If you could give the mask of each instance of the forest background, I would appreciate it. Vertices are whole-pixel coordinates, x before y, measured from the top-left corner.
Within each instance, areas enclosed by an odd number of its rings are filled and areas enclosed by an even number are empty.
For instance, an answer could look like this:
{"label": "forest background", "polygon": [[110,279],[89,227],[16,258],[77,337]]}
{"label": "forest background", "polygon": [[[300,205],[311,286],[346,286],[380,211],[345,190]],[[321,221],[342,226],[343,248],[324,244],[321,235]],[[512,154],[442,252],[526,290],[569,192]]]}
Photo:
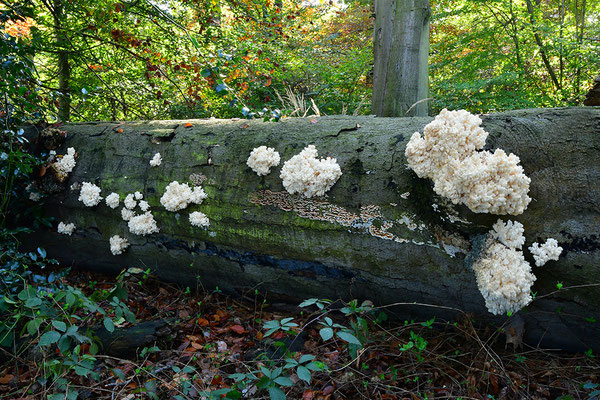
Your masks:
{"label": "forest background", "polygon": [[[0,2],[3,31],[0,70],[4,109],[12,109],[12,123],[45,119],[49,122],[66,121],[256,117],[272,119],[309,113],[334,114],[370,114],[373,66],[373,8],[370,0],[323,1],[275,0],[176,0],[172,1],[58,0],[27,0],[16,3]],[[475,113],[524,108],[579,105],[600,71],[600,0],[431,0],[430,70],[430,114],[443,108],[468,110]]]}

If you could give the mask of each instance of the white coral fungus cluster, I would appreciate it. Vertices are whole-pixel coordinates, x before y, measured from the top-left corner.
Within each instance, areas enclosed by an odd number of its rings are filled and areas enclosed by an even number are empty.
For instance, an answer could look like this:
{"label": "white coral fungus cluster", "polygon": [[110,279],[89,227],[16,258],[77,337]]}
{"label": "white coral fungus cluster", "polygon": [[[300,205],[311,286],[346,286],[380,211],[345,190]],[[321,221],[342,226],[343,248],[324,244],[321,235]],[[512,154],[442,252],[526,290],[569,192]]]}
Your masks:
{"label": "white coral fungus cluster", "polygon": [[204,213],[196,211],[195,211],[191,213],[190,212],[189,219],[190,223],[194,226],[205,228],[209,228],[210,222],[208,218]]}
{"label": "white coral fungus cluster", "polygon": [[87,207],[92,207],[98,205],[102,198],[100,195],[101,191],[99,187],[92,183],[88,182],[83,182],[78,200],[83,202]]}
{"label": "white coral fungus cluster", "polygon": [[280,157],[279,153],[274,150],[274,148],[268,148],[264,145],[253,149],[247,161],[247,165],[258,175],[261,176],[269,174],[271,167],[275,167],[279,165],[280,161]]}
{"label": "white coral fungus cluster", "polygon": [[125,207],[121,209],[121,216],[124,221],[128,221],[133,217],[136,215],[134,211]]}
{"label": "white coral fungus cluster", "polygon": [[284,163],[281,172],[280,177],[286,190],[291,194],[298,193],[302,194],[308,198],[324,195],[336,182],[342,174],[341,169],[335,158],[317,159],[318,153],[314,145],[309,145],[303,149],[300,153]]}
{"label": "white coral fungus cluster", "polygon": [[194,187],[193,189],[189,187],[189,185],[185,183],[179,184],[176,180],[167,185],[166,189],[160,200],[161,204],[169,211],[176,211],[184,209],[191,203],[197,204],[201,204],[203,200],[207,198],[207,196],[203,189],[199,186]]}
{"label": "white coral fungus cluster", "polygon": [[486,249],[480,258],[474,263],[473,267],[479,289],[485,300],[486,306],[489,312],[496,315],[518,311],[531,302],[530,288],[537,278],[531,273],[531,266],[524,258],[522,251],[516,249],[515,246],[521,246],[524,242],[522,235],[522,227],[520,223],[510,221],[506,224],[497,221],[486,242]]}
{"label": "white coral fungus cluster", "polygon": [[113,192],[106,197],[105,201],[108,207],[111,207],[109,208],[114,209],[118,207],[120,202],[120,199],[118,194]]}
{"label": "white coral fungus cluster", "polygon": [[140,209],[144,212],[148,211],[150,207],[149,203],[147,201],[141,200],[140,199],[139,205]]}
{"label": "white coral fungus cluster", "polygon": [[129,219],[128,226],[131,233],[144,236],[150,234],[159,232],[159,229],[155,220],[151,212],[147,212],[138,216],[133,216]]}
{"label": "white coral fungus cluster", "polygon": [[65,224],[65,223],[61,221],[58,225],[57,232],[63,234],[71,236],[74,231],[76,227],[74,223]]}
{"label": "white coral fungus cluster", "polygon": [[127,239],[122,238],[118,235],[115,235],[109,238],[111,254],[115,255],[119,255],[123,253],[129,246],[129,241],[128,243]]}
{"label": "white coral fungus cluster", "polygon": [[533,255],[537,266],[543,266],[547,261],[552,260],[558,260],[561,253],[563,249],[558,244],[557,240],[552,238],[548,238],[546,242],[541,245],[536,242],[532,244],[529,248],[530,251]]}
{"label": "white coral fungus cluster", "polygon": [[524,228],[522,224],[518,222],[509,220],[505,223],[499,218],[493,226],[493,231],[490,232],[491,236],[499,241],[506,246],[511,248],[520,249],[525,242],[524,232]]}
{"label": "white coral fungus cluster", "polygon": [[419,177],[432,179],[434,183],[434,190],[437,194],[450,198],[454,204],[462,203],[468,206],[473,212],[517,215],[523,212],[531,200],[527,193],[529,189],[530,179],[524,173],[517,156],[512,153],[508,155],[499,148],[493,153],[486,151],[480,151],[484,146],[488,133],[480,127],[482,119],[464,110],[450,111],[444,109],[432,122],[425,126],[423,136],[416,132],[412,135],[405,151],[409,166]]}
{"label": "white coral fungus cluster", "polygon": [[150,166],[155,167],[160,166],[162,162],[162,158],[160,153],[156,153],[150,161],[150,163],[149,161]]}
{"label": "white coral fungus cluster", "polygon": [[124,202],[125,207],[130,210],[132,210],[137,206],[137,202],[135,199],[135,195],[133,194],[128,194],[125,199]]}
{"label": "white coral fungus cluster", "polygon": [[67,149],[67,153],[63,157],[59,159],[54,163],[54,167],[59,176],[63,179],[67,177],[68,173],[72,172],[72,171],[76,165],[75,154],[76,156],[75,148],[71,147]]}

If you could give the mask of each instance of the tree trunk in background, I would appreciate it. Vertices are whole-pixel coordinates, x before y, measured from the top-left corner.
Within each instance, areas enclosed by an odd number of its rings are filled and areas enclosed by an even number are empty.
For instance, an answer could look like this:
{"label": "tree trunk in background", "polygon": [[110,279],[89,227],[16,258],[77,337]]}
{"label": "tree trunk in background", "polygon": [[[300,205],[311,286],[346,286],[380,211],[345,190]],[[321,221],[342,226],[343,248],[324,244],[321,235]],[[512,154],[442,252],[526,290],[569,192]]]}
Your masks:
{"label": "tree trunk in background", "polygon": [[375,0],[374,53],[374,71],[372,113],[378,116],[392,116],[396,117],[413,116],[424,116],[428,115],[428,79],[429,29],[430,8],[428,0]]}
{"label": "tree trunk in background", "polygon": [[[398,302],[417,302],[454,307],[474,313],[479,322],[490,318],[467,260],[472,244],[498,220],[497,215],[477,214],[433,194],[431,181],[419,178],[406,167],[405,146],[413,132],[420,131],[432,118],[384,118],[335,116],[314,119],[288,118],[277,123],[222,120],[161,121],[64,125],[68,141],[58,152],[64,154],[68,146],[77,149],[78,163],[63,190],[46,198],[45,211],[55,218],[54,229],[37,231],[26,243],[44,248],[64,264],[117,272],[124,267],[151,268],[160,278],[212,291],[216,286],[230,293],[254,293],[255,289],[295,301],[309,297],[369,299],[380,305]],[[591,108],[521,110],[483,116],[483,126],[489,133],[486,149],[500,148],[518,155],[526,173],[532,180],[529,194],[533,199],[525,213],[517,217],[502,217],[524,223],[527,245],[553,237],[565,249],[559,260],[532,270],[538,276],[533,289],[538,298],[520,314],[526,321],[526,338],[531,344],[575,349],[600,348],[600,323],[590,323],[592,317],[600,321],[600,289],[588,285],[600,283],[600,151],[600,110]],[[344,174],[325,197],[308,199],[286,193],[279,177],[281,165],[262,178],[245,166],[251,149],[266,144],[280,152],[282,163],[310,144],[315,144],[321,156],[335,156]],[[109,209],[104,202],[90,209],[78,201],[79,191],[70,185],[88,181],[101,186],[103,198],[115,191],[123,201],[127,193],[141,191],[150,206],[161,232],[144,237],[130,234],[119,209]],[[164,210],[159,200],[170,181],[201,183],[209,197],[203,203],[175,213]],[[409,305],[397,311],[400,319],[454,317],[441,309]],[[112,256],[108,239],[115,234],[128,239],[132,246],[121,256]],[[188,218],[191,211],[201,211],[211,219],[208,230],[191,227]],[[59,235],[55,230],[59,220],[78,226],[72,236]],[[160,167],[150,167],[149,160],[159,151],[163,160]],[[581,286],[553,293],[559,280],[566,287]],[[502,324],[506,316],[492,319]],[[526,260],[534,262],[527,250]],[[51,179],[49,172],[40,179]]]}
{"label": "tree trunk in background", "polygon": [[593,88],[587,93],[584,101],[584,105],[589,106],[600,106],[600,75],[595,78]]}
{"label": "tree trunk in background", "polygon": [[63,30],[64,17],[63,12],[64,9],[63,0],[54,0],[52,14],[53,15],[56,43],[58,50],[58,71],[59,81],[58,118],[61,122],[66,122],[70,120],[70,76],[69,53],[68,49],[69,42],[65,32]]}

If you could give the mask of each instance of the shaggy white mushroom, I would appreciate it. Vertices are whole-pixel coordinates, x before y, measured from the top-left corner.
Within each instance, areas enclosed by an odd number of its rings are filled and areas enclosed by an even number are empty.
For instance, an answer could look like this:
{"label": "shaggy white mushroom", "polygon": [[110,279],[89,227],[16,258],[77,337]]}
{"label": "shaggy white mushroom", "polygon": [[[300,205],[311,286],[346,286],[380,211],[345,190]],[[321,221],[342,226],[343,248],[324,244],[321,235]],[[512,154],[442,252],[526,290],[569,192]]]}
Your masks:
{"label": "shaggy white mushroom", "polygon": [[139,202],[139,206],[142,211],[145,212],[149,210],[150,206],[148,202],[144,200],[142,200]]}
{"label": "shaggy white mushroom", "polygon": [[548,238],[545,243],[541,244],[535,242],[528,248],[534,257],[537,267],[542,266],[551,260],[557,261],[559,257],[562,252],[563,248],[559,246],[557,240],[552,238]]}
{"label": "shaggy white mushroom", "polygon": [[59,181],[63,181],[67,178],[69,173],[73,170],[76,165],[75,155],[76,155],[75,148],[71,147],[67,149],[67,153],[52,164],[53,167],[56,172]]}
{"label": "shaggy white mushroom", "polygon": [[134,211],[124,207],[124,208],[121,209],[121,216],[124,221],[128,221],[133,217],[136,215]]}
{"label": "shaggy white mushroom", "polygon": [[279,165],[280,161],[280,157],[279,153],[274,150],[274,148],[268,148],[264,145],[253,149],[247,161],[247,165],[258,175],[261,176],[266,175],[270,173],[270,169]]}
{"label": "shaggy white mushroom", "polygon": [[299,193],[308,198],[316,196],[323,196],[337,181],[342,174],[341,169],[335,158],[317,159],[318,153],[315,145],[309,145],[303,149],[300,153],[294,156],[283,164],[280,177],[283,181],[284,187],[290,194]]}
{"label": "shaggy white mushroom", "polygon": [[127,239],[122,238],[118,235],[115,235],[109,238],[111,254],[115,255],[119,255],[123,253],[129,246],[129,241],[128,243]]}
{"label": "shaggy white mushroom", "polygon": [[493,230],[489,233],[493,236],[492,237],[500,241],[501,243],[510,248],[520,249],[525,242],[524,232],[524,228],[522,224],[518,222],[509,220],[505,223],[499,218],[493,226]]}
{"label": "shaggy white mushroom", "polygon": [[210,224],[210,222],[208,218],[204,213],[196,211],[190,213],[189,217],[190,223],[194,226],[205,228],[207,228]]}
{"label": "shaggy white mushroom", "polygon": [[463,110],[451,111],[444,109],[432,122],[425,126],[423,136],[417,132],[413,134],[404,152],[409,166],[419,177],[432,179],[434,183],[434,192],[448,198],[455,204],[462,203],[468,206],[473,212],[518,215],[526,209],[531,199],[528,195],[530,180],[524,173],[523,169],[519,164],[519,158],[513,154],[508,155],[499,148],[493,153],[481,150],[485,144],[488,133],[481,128],[481,119]]}
{"label": "shaggy white mushroom", "polygon": [[78,200],[83,202],[87,207],[92,207],[98,205],[102,198],[100,195],[101,189],[96,185],[89,182],[83,182]]}
{"label": "shaggy white mushroom", "polygon": [[75,224],[74,223],[70,223],[66,224],[65,223],[61,221],[58,225],[57,232],[63,234],[71,236],[72,234],[76,228]]}
{"label": "shaggy white mushroom", "polygon": [[194,187],[194,189],[190,188],[188,184],[184,183],[180,184],[176,181],[175,181],[166,186],[165,192],[160,199],[161,204],[169,211],[176,211],[184,209],[191,203],[197,204],[201,204],[203,200],[207,198],[207,196],[203,189],[199,186]]}
{"label": "shaggy white mushroom", "polygon": [[485,253],[473,266],[479,290],[484,298],[487,309],[491,313],[497,315],[518,311],[530,303],[532,299],[530,289],[536,278],[531,272],[531,266],[524,258],[522,251],[507,247],[493,239],[489,239]]}
{"label": "shaggy white mushroom", "polygon": [[159,229],[153,216],[150,211],[140,215],[131,217],[128,223],[128,226],[131,233],[144,236],[150,234],[159,232]]}
{"label": "shaggy white mushroom", "polygon": [[120,199],[118,194],[113,192],[106,197],[105,201],[108,207],[111,207],[109,208],[114,209],[118,207],[120,202]]}
{"label": "shaggy white mushroom", "polygon": [[160,153],[156,153],[150,161],[150,163],[149,161],[150,166],[155,167],[160,166],[162,162],[162,158]]}
{"label": "shaggy white mushroom", "polygon": [[130,193],[130,194],[127,195],[124,201],[124,204],[126,208],[132,210],[137,206],[137,202],[134,195]]}

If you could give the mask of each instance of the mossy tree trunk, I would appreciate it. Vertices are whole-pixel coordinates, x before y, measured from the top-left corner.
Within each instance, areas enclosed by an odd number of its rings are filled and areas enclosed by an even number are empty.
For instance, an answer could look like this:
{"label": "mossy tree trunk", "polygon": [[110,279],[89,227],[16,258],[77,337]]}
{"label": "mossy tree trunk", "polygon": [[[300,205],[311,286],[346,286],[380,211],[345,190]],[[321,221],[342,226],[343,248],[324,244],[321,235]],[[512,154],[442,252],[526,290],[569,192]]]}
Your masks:
{"label": "mossy tree trunk", "polygon": [[428,71],[430,6],[428,0],[375,0],[374,51],[374,69],[372,113],[378,116],[389,117],[428,116]]}
{"label": "mossy tree trunk", "polygon": [[[209,120],[71,124],[64,127],[68,134],[66,147],[74,146],[78,154],[77,165],[63,191],[48,197],[45,210],[59,221],[74,222],[78,228],[71,237],[58,234],[55,229],[36,232],[35,246],[42,246],[65,264],[114,271],[129,265],[152,269],[164,279],[210,290],[216,288],[241,294],[257,289],[295,301],[308,297],[371,299],[378,304],[419,302],[460,308],[486,320],[489,316],[466,259],[474,239],[489,230],[499,216],[473,213],[433,194],[431,181],[420,179],[405,166],[404,147],[415,130],[421,132],[431,118],[385,118],[334,116],[314,119],[285,119],[280,122]],[[553,237],[565,250],[559,261],[534,269],[536,300],[521,313],[526,320],[526,338],[535,343],[572,348],[600,347],[600,324],[600,300],[600,276],[600,110],[592,108],[524,110],[482,116],[484,128],[490,132],[486,149],[500,148],[518,155],[527,175],[532,179],[530,194],[533,200],[524,214],[509,218],[524,223],[527,244]],[[324,198],[306,199],[286,193],[279,178],[280,166],[264,178],[256,175],[244,164],[252,148],[262,145],[274,147],[285,161],[308,145],[315,144],[321,156],[336,156],[344,174]],[[77,200],[79,191],[68,189],[73,183],[93,182],[100,186],[104,197],[114,191],[122,196],[140,190],[150,205],[161,232],[146,237],[131,235],[119,212],[103,204],[89,209]],[[169,181],[201,183],[209,197],[204,203],[176,213],[165,211],[159,200]],[[117,234],[130,239],[131,247],[121,256],[111,256],[108,239]],[[397,310],[403,319],[411,315],[449,316],[444,310],[407,306]],[[187,219],[190,211],[202,211],[212,220],[208,230],[192,227]],[[162,153],[163,164],[152,169],[148,162],[156,152]],[[554,293],[558,282],[571,289]]]}

